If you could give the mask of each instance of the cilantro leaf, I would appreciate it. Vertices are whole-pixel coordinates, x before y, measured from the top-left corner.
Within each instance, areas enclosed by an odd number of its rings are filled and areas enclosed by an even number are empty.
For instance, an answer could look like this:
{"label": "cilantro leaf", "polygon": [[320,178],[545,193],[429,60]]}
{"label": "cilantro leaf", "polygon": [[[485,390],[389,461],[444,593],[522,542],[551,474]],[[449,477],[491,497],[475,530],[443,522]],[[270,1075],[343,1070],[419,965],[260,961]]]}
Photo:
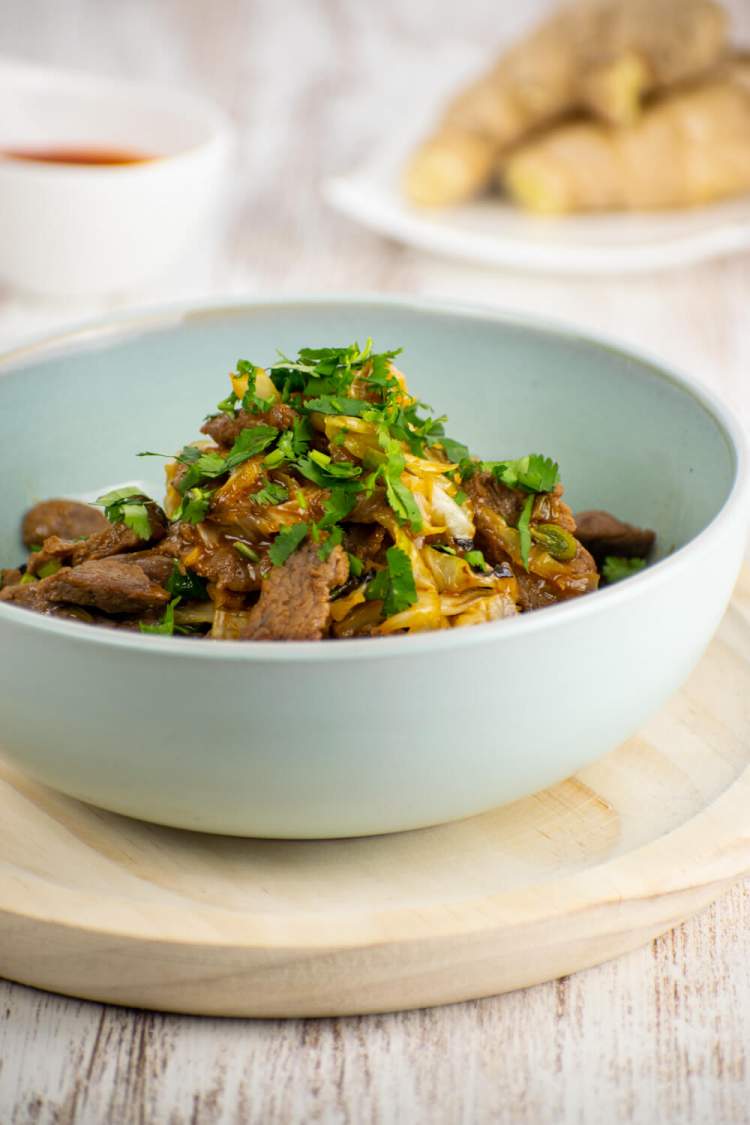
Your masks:
{"label": "cilantro leaf", "polygon": [[467,446],[460,442],[444,436],[439,436],[429,443],[432,445],[437,444],[442,448],[449,461],[453,462],[457,464],[469,457],[469,450]]}
{"label": "cilantro leaf", "polygon": [[264,459],[264,464],[270,468],[275,468],[288,461],[293,461],[304,454],[308,449],[313,433],[312,428],[307,418],[299,418],[294,421],[293,428],[282,433],[277,445]]}
{"label": "cilantro leaf", "polygon": [[213,494],[211,490],[195,487],[186,492],[179,507],[172,517],[174,521],[182,520],[194,524],[202,522],[208,512]]}
{"label": "cilantro leaf", "polygon": [[328,536],[322,543],[318,549],[318,556],[322,561],[326,561],[335,547],[341,544],[343,537],[343,530],[338,526],[334,526],[331,530]]}
{"label": "cilantro leaf", "polygon": [[145,541],[151,539],[152,535],[150,520],[146,504],[150,500],[136,487],[127,487],[114,490],[98,498],[95,503],[100,506],[104,507],[104,515],[113,524],[123,523],[127,527],[134,531],[139,538]]}
{"label": "cilantro leaf", "polygon": [[264,505],[275,505],[283,503],[289,499],[289,492],[285,486],[276,482],[268,481],[261,489],[254,493],[252,498],[258,503]]}
{"label": "cilantro leaf", "polygon": [[183,572],[175,559],[173,565],[173,570],[166,582],[165,587],[169,593],[178,598],[182,597],[195,600],[204,600],[208,597],[205,581],[188,568]]}
{"label": "cilantro leaf", "polygon": [[282,566],[300,545],[305,538],[309,529],[307,523],[302,522],[283,529],[279,532],[269,550],[268,555],[274,566]]}
{"label": "cilantro leaf", "polygon": [[234,417],[236,404],[238,401],[238,396],[233,390],[227,397],[217,404],[217,409],[220,413],[224,413],[230,417]]}
{"label": "cilantro leaf", "polygon": [[530,454],[515,461],[483,462],[482,468],[491,470],[496,478],[510,488],[517,489],[532,493],[542,493],[551,492],[559,481],[559,469],[557,463],[539,454]]}
{"label": "cilantro leaf", "polygon": [[466,562],[473,568],[485,572],[489,569],[483,554],[481,550],[475,549],[469,551],[463,556]]}
{"label": "cilantro leaf", "polygon": [[227,472],[232,470],[245,461],[265,450],[279,436],[279,430],[275,427],[268,425],[263,424],[243,429],[238,436],[227,457],[225,463]]}
{"label": "cilantro leaf", "polygon": [[367,600],[383,599],[383,617],[389,617],[405,610],[417,602],[417,592],[412,567],[407,554],[398,547],[390,547],[386,554],[387,564],[368,585],[365,595]]}
{"label": "cilantro leaf", "polygon": [[296,463],[296,468],[301,474],[321,487],[326,488],[333,488],[360,476],[362,472],[361,466],[349,461],[334,462],[329,456],[314,449],[308,456],[300,458]]}
{"label": "cilantro leaf", "polygon": [[325,502],[323,508],[323,517],[317,522],[317,527],[322,530],[329,529],[350,514],[356,504],[358,491],[355,487],[345,487],[334,488],[329,497]]}
{"label": "cilantro leaf", "polygon": [[517,525],[517,529],[519,534],[519,544],[522,563],[527,572],[529,569],[529,556],[531,544],[530,523],[531,515],[534,502],[534,494],[532,493],[527,498],[525,502]]}
{"label": "cilantro leaf", "polygon": [[382,435],[381,444],[386,450],[386,462],[376,473],[384,478],[387,501],[401,524],[408,523],[413,533],[419,532],[423,526],[422,516],[413,494],[402,482],[401,475],[405,467],[405,457],[399,442]]}
{"label": "cilantro leaf", "polygon": [[647,563],[644,558],[636,557],[607,556],[601,568],[601,572],[607,584],[612,584],[638,573],[646,567]]}
{"label": "cilantro leaf", "polygon": [[360,416],[366,412],[373,410],[373,404],[367,401],[330,395],[327,395],[305,401],[304,408],[309,411],[327,415]]}
{"label": "cilantro leaf", "polygon": [[348,555],[350,574],[354,577],[360,577],[364,568],[363,562],[355,555],[348,551]]}
{"label": "cilantro leaf", "polygon": [[175,597],[168,605],[160,622],[153,624],[139,623],[139,628],[142,633],[162,635],[166,635],[170,636],[174,634],[175,628],[174,616],[175,608],[180,601],[180,597]]}

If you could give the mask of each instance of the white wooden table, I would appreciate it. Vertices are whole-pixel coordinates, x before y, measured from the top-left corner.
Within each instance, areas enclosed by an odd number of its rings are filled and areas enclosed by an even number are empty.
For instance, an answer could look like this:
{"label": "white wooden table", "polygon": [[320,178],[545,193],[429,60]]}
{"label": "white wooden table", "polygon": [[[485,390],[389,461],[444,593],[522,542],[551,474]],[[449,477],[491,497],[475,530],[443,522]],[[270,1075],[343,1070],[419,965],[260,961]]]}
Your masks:
{"label": "white wooden table", "polygon": [[[750,885],[735,889],[710,910],[640,952],[569,979],[491,1000],[435,1010],[365,1018],[280,1022],[221,1021],[142,1013],[64,999],[0,981],[0,1124],[163,1123],[441,1123],[722,1123],[750,1121]],[[123,305],[219,294],[380,290],[450,297],[552,315],[646,348],[705,380],[750,420],[750,257],[664,275],[620,281],[539,278],[447,263],[378,239],[324,209],[316,187],[322,174],[347,169],[429,88],[431,76],[457,45],[492,45],[524,25],[545,0],[519,5],[447,0],[216,0],[211,6],[198,0],[3,0],[0,10],[0,51],[42,61],[195,86],[211,94],[233,114],[240,130],[226,234],[214,260],[121,301],[68,304],[26,300],[0,291],[0,345]],[[733,0],[734,15],[746,38],[750,35],[750,5]]]}

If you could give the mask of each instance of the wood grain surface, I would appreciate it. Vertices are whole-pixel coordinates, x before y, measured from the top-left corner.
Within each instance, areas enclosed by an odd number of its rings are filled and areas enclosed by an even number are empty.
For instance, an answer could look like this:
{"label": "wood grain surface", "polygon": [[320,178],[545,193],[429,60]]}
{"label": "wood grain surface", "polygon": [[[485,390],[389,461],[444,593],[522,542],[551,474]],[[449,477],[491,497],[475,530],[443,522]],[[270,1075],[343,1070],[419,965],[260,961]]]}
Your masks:
{"label": "wood grain surface", "polygon": [[[400,1015],[309,1021],[232,1021],[156,1015],[67,1000],[10,984],[0,985],[0,1122],[12,1125],[59,1123],[133,1123],[400,1122],[637,1123],[740,1123],[750,1121],[750,889],[746,884],[650,947],[568,979],[489,1000]],[[223,235],[216,250],[150,290],[106,302],[51,303],[0,291],[0,345],[123,305],[213,294],[385,290],[451,297],[551,315],[647,348],[704,380],[750,420],[750,260],[747,256],[666,275],[624,280],[538,278],[447,263],[376,238],[324,209],[315,187],[322,175],[348,169],[429,90],[436,68],[464,45],[492,50],[549,5],[542,0],[515,5],[473,0],[381,0],[377,5],[351,0],[174,0],[5,0],[0,7],[0,51],[42,61],[193,86],[211,94],[233,114],[238,127],[238,144]],[[750,7],[745,0],[729,3],[739,30],[750,38]]]}
{"label": "wood grain surface", "polygon": [[78,997],[193,1014],[261,1016],[332,1015],[384,1012],[489,996],[559,977],[630,951],[713,901],[730,884],[750,872],[750,568],[744,572],[726,617],[708,652],[681,691],[626,744],[557,786],[474,818],[425,830],[352,840],[282,841],[212,837],[150,825],[82,805],[0,766],[0,972],[14,979]]}

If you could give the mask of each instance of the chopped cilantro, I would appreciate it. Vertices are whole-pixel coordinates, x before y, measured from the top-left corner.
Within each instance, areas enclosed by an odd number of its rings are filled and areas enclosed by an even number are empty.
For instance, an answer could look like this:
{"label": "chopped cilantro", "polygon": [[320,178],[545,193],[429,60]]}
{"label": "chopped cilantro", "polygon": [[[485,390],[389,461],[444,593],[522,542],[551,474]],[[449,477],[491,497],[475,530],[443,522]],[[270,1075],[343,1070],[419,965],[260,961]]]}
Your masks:
{"label": "chopped cilantro", "polygon": [[629,558],[618,556],[607,556],[601,568],[601,572],[607,584],[613,584],[637,573],[644,569],[647,564],[645,558],[635,557]]}
{"label": "chopped cilantro", "polygon": [[253,494],[253,499],[258,503],[264,505],[275,505],[283,503],[289,499],[289,492],[285,486],[275,482],[269,481],[259,490]]}
{"label": "chopped cilantro", "polygon": [[359,577],[362,573],[364,568],[362,561],[355,555],[348,551],[349,568],[350,574],[355,577]]}
{"label": "chopped cilantro", "polygon": [[188,569],[182,570],[175,559],[172,572],[165,584],[167,591],[177,598],[182,597],[195,600],[204,600],[208,597],[206,585],[203,579]]}
{"label": "chopped cilantro", "polygon": [[323,515],[317,525],[322,530],[329,529],[350,514],[357,502],[357,487],[345,487],[334,488],[323,506]]}
{"label": "chopped cilantro", "polygon": [[405,610],[417,602],[417,593],[411,563],[406,553],[397,547],[390,547],[386,553],[387,564],[368,585],[365,595],[367,600],[383,600],[383,617],[389,617]]}
{"label": "chopped cilantro", "polygon": [[217,410],[231,417],[233,417],[235,413],[235,408],[238,401],[238,396],[233,390],[227,397],[217,404]]}
{"label": "chopped cilantro", "polygon": [[225,471],[230,471],[245,461],[266,449],[279,436],[279,430],[275,427],[269,425],[262,424],[243,429],[238,436],[226,459],[225,466]]}
{"label": "chopped cilantro", "polygon": [[340,545],[343,539],[343,530],[338,526],[334,526],[331,530],[328,536],[322,543],[318,550],[318,556],[323,561],[327,560],[336,545]]}
{"label": "chopped cilantro", "polygon": [[327,415],[360,416],[366,412],[373,410],[373,404],[367,401],[328,395],[313,399],[309,399],[303,404],[306,410]]}
{"label": "chopped cilantro", "polygon": [[551,492],[559,481],[558,463],[540,454],[530,454],[515,461],[483,462],[481,467],[493,472],[497,479],[509,487],[532,493],[542,493]]}
{"label": "chopped cilantro", "polygon": [[309,529],[307,523],[302,522],[283,529],[275,538],[268,552],[271,562],[276,566],[282,566],[300,545],[305,538]]}
{"label": "chopped cilantro", "polygon": [[445,436],[440,436],[430,443],[441,446],[445,454],[451,462],[459,463],[463,460],[469,457],[469,450],[467,446],[460,442],[449,438]]}
{"label": "chopped cilantro", "polygon": [[191,489],[185,494],[179,507],[172,517],[174,521],[182,520],[194,524],[202,522],[208,512],[213,494],[211,490],[196,487]]}
{"label": "chopped cilantro", "polygon": [[412,531],[416,533],[421,530],[423,525],[422,516],[413,494],[402,482],[401,475],[405,467],[405,457],[399,442],[386,438],[382,443],[386,452],[386,461],[376,475],[382,475],[385,484],[387,501],[401,524],[408,523]]}
{"label": "chopped cilantro", "polygon": [[486,572],[489,568],[487,563],[481,550],[474,549],[467,552],[464,556],[465,561],[473,568]]}
{"label": "chopped cilantro", "polygon": [[295,467],[301,474],[321,487],[326,488],[335,487],[343,482],[348,482],[362,474],[362,466],[349,461],[334,462],[328,455],[313,449],[308,455],[297,460]]}
{"label": "chopped cilantro", "polygon": [[152,625],[141,622],[138,627],[142,633],[173,636],[175,629],[175,623],[174,618],[175,608],[180,601],[180,597],[175,597],[168,605],[162,618],[158,623]]}
{"label": "chopped cilantro", "polygon": [[122,523],[136,533],[141,540],[149,540],[152,536],[149,514],[146,505],[148,499],[137,487],[126,487],[121,489],[114,490],[98,498],[95,503],[100,506],[104,507],[104,515],[113,524]]}
{"label": "chopped cilantro", "polygon": [[455,501],[458,505],[463,506],[468,497],[466,492],[460,489],[459,489],[454,498]]}

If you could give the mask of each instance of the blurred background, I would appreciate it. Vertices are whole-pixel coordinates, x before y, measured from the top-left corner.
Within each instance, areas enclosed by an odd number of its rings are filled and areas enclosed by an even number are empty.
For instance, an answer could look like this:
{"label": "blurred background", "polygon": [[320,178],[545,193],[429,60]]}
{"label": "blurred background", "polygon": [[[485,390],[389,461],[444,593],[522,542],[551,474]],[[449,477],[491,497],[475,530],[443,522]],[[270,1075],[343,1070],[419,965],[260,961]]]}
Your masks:
{"label": "blurred background", "polygon": [[[0,290],[0,345],[123,306],[219,295],[263,296],[274,293],[385,291],[473,301],[557,317],[647,348],[715,386],[750,420],[750,401],[744,402],[741,387],[750,362],[750,258],[747,254],[663,273],[618,278],[557,276],[453,262],[379,236],[337,214],[322,200],[320,184],[326,176],[344,174],[372,156],[412,115],[423,115],[444,85],[441,76],[466,59],[486,61],[555,6],[546,0],[529,0],[522,4],[437,0],[381,0],[375,5],[352,0],[177,0],[5,0],[0,7],[0,54],[40,63],[165,84],[206,95],[224,108],[237,129],[218,230],[211,247],[141,291],[94,299],[57,300],[25,297],[7,288]],[[736,37],[750,43],[750,4],[745,0],[725,0]]]}

